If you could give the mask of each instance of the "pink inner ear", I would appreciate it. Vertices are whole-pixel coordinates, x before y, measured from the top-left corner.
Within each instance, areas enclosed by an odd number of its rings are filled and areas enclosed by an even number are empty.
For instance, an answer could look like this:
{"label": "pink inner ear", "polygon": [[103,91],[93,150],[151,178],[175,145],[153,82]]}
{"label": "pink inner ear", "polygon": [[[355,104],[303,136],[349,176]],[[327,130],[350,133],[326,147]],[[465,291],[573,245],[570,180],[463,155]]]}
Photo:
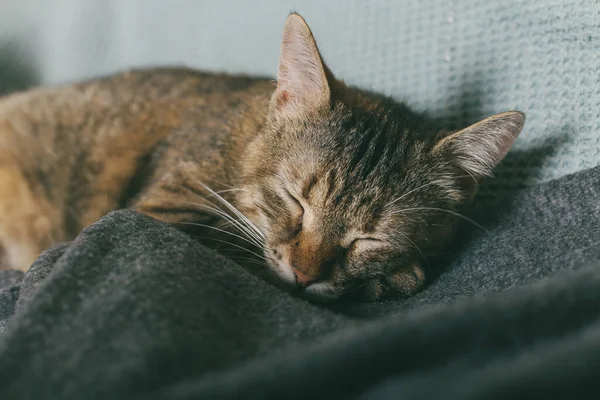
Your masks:
{"label": "pink inner ear", "polygon": [[510,133],[501,136],[498,146],[496,154],[495,165],[499,164],[506,156],[512,147],[519,133],[510,132]]}
{"label": "pink inner ear", "polygon": [[522,113],[514,112],[509,112],[498,115],[500,116],[491,117],[489,123],[484,125],[488,131],[495,139],[495,149],[490,149],[493,160],[493,166],[495,166],[501,162],[509,152],[520,133],[524,124],[524,116]]}
{"label": "pink inner ear", "polygon": [[279,90],[276,96],[276,105],[279,110],[280,110],[286,105],[287,105],[290,100],[290,95],[288,91],[283,89]]}
{"label": "pink inner ear", "polygon": [[275,108],[280,111],[285,111],[293,114],[309,112],[322,105],[329,97],[329,88],[324,66],[315,41],[309,28],[300,16],[292,14],[288,19],[285,26],[280,56],[278,76],[278,84],[272,100]]}

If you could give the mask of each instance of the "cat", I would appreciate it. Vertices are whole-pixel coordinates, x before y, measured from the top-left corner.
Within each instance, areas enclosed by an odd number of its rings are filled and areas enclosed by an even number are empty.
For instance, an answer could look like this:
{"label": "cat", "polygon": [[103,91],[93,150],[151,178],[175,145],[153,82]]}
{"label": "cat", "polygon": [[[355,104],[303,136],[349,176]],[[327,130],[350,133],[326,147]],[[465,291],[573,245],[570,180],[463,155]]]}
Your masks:
{"label": "cat", "polygon": [[285,23],[276,83],[267,78],[207,73],[181,68],[160,68],[135,70],[71,85],[34,89],[0,98],[0,253],[4,267],[26,271],[39,254],[54,243],[72,240],[81,230],[112,210],[128,208],[188,231],[237,261],[273,278],[276,283],[317,301],[331,301],[351,295],[365,301],[415,294],[426,281],[426,260],[444,250],[451,241],[461,220],[460,210],[472,200],[478,185],[505,156],[523,128],[525,115],[514,110],[495,115],[459,131],[440,131],[423,115],[390,98],[350,86],[335,78],[323,59],[308,25],[299,14],[291,13]]}

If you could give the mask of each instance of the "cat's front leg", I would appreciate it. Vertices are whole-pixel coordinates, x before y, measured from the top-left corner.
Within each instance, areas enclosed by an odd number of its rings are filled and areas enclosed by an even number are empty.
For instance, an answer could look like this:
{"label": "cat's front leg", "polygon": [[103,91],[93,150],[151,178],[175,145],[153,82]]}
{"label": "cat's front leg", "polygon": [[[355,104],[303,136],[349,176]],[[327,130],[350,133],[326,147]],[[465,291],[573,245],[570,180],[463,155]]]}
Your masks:
{"label": "cat's front leg", "polygon": [[405,268],[401,268],[391,275],[372,280],[365,284],[362,293],[363,298],[368,301],[374,301],[389,297],[402,296],[409,296],[414,294],[420,290],[424,284],[426,279],[425,272],[419,263],[414,263]]}
{"label": "cat's front leg", "polygon": [[56,232],[53,232],[53,218],[60,218],[58,211],[42,197],[34,194],[28,181],[16,165],[5,164],[0,164],[0,269],[14,269],[26,271],[41,252],[52,244],[56,239]]}

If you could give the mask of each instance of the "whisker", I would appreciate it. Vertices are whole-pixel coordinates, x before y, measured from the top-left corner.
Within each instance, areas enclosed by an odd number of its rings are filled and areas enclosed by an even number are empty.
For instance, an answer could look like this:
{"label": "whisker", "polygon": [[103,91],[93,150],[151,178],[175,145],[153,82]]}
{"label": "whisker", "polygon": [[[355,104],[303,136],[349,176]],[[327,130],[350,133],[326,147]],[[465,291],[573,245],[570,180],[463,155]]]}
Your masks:
{"label": "whisker", "polygon": [[232,217],[212,203],[208,201],[206,201],[210,204],[214,206],[213,207],[205,205],[205,204],[193,202],[184,202],[184,204],[186,204],[196,206],[205,209],[218,216],[225,218]]}
{"label": "whisker", "polygon": [[251,232],[243,223],[243,222],[225,214],[222,217],[228,225],[222,226],[226,229],[229,224],[230,225],[234,228],[241,234],[246,237],[250,240],[258,247],[263,248],[264,242],[262,238],[258,237]]}
{"label": "whisker", "polygon": [[[257,247],[262,247],[264,243],[262,239],[253,235],[251,231],[239,220],[234,219],[233,217],[223,212],[220,212],[214,209],[212,209],[215,214],[222,217],[226,222],[232,226],[241,234],[252,241]],[[207,207],[201,204],[196,204],[197,206],[202,208],[211,209],[211,207]],[[228,226],[223,226],[224,229]]]}
{"label": "whisker", "polygon": [[228,184],[214,179],[210,179],[210,181],[219,185],[225,186],[229,188],[233,188],[234,187]]}
{"label": "whisker", "polygon": [[349,293],[353,292],[363,287],[369,283],[369,281],[366,281],[361,284],[357,286],[355,286],[347,290],[341,292],[340,295],[340,296],[345,295]]}
{"label": "whisker", "polygon": [[427,263],[427,260],[424,254],[415,242],[407,235],[398,230],[398,231],[394,232],[397,233],[404,237],[419,253],[424,261]]}
{"label": "whisker", "polygon": [[414,208],[410,208],[398,210],[392,214],[400,214],[406,211],[417,211],[421,210],[428,211],[438,211],[445,212],[452,215],[459,217],[469,222],[480,229],[487,233],[488,233],[488,230],[478,223],[472,219],[461,214],[450,210],[440,208],[430,207],[418,207]]}
{"label": "whisker", "polygon": [[[259,262],[261,261],[254,259],[256,258],[247,257],[237,256],[233,255],[235,256],[228,256],[229,258],[234,259],[246,261],[255,261]],[[270,265],[265,262],[263,262],[263,265],[267,266]]]}
{"label": "whisker", "polygon": [[[220,208],[219,209],[216,205],[205,198],[203,198],[205,201],[214,206],[214,208],[203,205],[204,204],[194,203],[195,205],[206,208],[212,210],[215,214],[219,215],[230,222],[233,225],[242,233],[252,238],[261,243],[264,241],[264,237],[260,237],[256,235],[255,230],[249,228],[247,223],[242,219],[235,219],[230,215]],[[244,219],[246,217],[242,215]]]}
{"label": "whisker", "polygon": [[261,259],[266,261],[266,258],[263,256],[246,248],[242,246],[240,246],[234,243],[223,240],[213,238],[209,237],[198,237],[201,239],[210,240],[221,243],[227,244],[252,254]]}
{"label": "whisker", "polygon": [[429,182],[429,183],[419,186],[405,193],[401,196],[388,203],[386,206],[388,207],[397,202],[401,200],[412,193],[423,188],[431,185],[437,182]]}
{"label": "whisker", "polygon": [[[412,193],[425,187],[439,183],[435,181],[433,181],[425,184],[413,189],[399,197],[388,203],[386,206],[389,206],[401,200]],[[464,175],[458,176],[455,178],[464,178],[471,177],[474,179],[472,175],[469,172],[469,175]]]}
{"label": "whisker", "polygon": [[260,230],[242,213],[238,209],[225,199],[217,193],[207,186],[201,182],[199,182],[205,189],[211,193],[228,208],[248,225],[250,228],[254,229],[255,233],[264,239],[264,236]]}
{"label": "whisker", "polygon": [[[477,180],[471,172],[467,171],[465,172],[467,172],[469,177],[473,179],[472,180],[476,183],[478,182]],[[491,178],[492,176],[491,172],[489,177]]]}
{"label": "whisker", "polygon": [[214,192],[220,194],[225,193],[237,191],[244,191],[247,189],[239,188],[232,188],[223,190],[217,191]]}
{"label": "whisker", "polygon": [[[219,232],[227,234],[240,239],[248,243],[256,246],[257,244],[254,242],[246,238],[236,234],[210,225],[192,222],[187,222],[182,221],[176,223],[179,224],[189,225],[203,227],[215,230]],[[260,247],[262,246],[258,246],[256,247]]]}
{"label": "whisker", "polygon": [[[232,222],[242,234],[244,234],[260,243],[264,242],[265,237],[262,233],[251,221],[229,202],[212,189],[203,183],[198,181],[199,184],[213,196],[223,204],[241,219],[236,222],[233,221],[230,215],[210,201],[205,197],[200,196],[197,192],[186,186],[182,186],[193,194],[201,198],[215,208],[213,208],[199,204],[194,204],[197,206],[204,207],[207,209],[211,210],[216,214]],[[231,188],[224,191],[230,191],[238,188],[233,188],[229,185],[225,185]]]}
{"label": "whisker", "polygon": [[226,256],[229,259],[235,262],[239,262],[240,264],[244,263],[242,266],[246,266],[245,262],[246,263],[255,264],[262,268],[252,268],[250,272],[254,275],[263,278],[269,278],[273,277],[273,271],[270,266],[266,264],[262,264],[258,261],[250,259],[245,259],[241,261],[237,258]]}
{"label": "whisker", "polygon": [[265,267],[270,267],[270,265],[264,262],[250,258],[244,257],[234,257],[228,256],[231,260],[238,261],[246,263],[250,263],[258,265]]}
{"label": "whisker", "polygon": [[217,226],[219,226],[224,229],[234,224],[235,223],[241,223],[239,219],[236,219],[232,218],[232,221],[228,220],[229,219],[224,219],[217,222],[216,223]]}
{"label": "whisker", "polygon": [[[221,217],[230,223],[242,234],[248,238],[254,241],[254,244],[258,247],[262,247],[264,241],[260,238],[257,238],[249,229],[238,220],[236,220],[231,216],[221,209],[216,207],[211,207],[204,204],[191,202],[185,202],[188,204],[205,209],[211,212],[216,215]],[[209,203],[215,205],[207,200],[205,200]]]}

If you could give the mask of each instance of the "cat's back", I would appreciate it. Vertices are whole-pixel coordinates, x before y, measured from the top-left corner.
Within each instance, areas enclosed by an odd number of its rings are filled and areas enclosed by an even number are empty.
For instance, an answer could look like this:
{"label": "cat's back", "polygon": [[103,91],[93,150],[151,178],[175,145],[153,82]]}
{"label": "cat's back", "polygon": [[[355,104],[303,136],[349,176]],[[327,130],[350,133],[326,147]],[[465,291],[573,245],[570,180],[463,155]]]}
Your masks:
{"label": "cat's back", "polygon": [[80,83],[49,87],[43,87],[0,97],[0,164],[13,163],[24,169],[36,169],[35,175],[47,175],[43,165],[54,167],[51,176],[56,178],[58,170],[73,166],[76,157],[80,163],[85,159],[104,159],[105,163],[127,151],[146,152],[158,141],[185,125],[210,125],[223,120],[223,116],[253,101],[253,96],[266,97],[272,87],[268,80],[239,75],[213,74],[182,68],[156,68],[129,71]]}
{"label": "cat's back", "polygon": [[[12,193],[11,197],[0,196],[0,236],[24,238],[18,241],[39,243],[40,248],[47,246],[45,236],[52,236],[55,241],[68,238],[105,213],[122,205],[122,196],[144,161],[157,145],[180,132],[182,127],[198,127],[193,131],[208,135],[225,134],[226,123],[224,115],[245,107],[256,98],[266,98],[273,87],[268,80],[243,76],[204,73],[182,68],[158,68],[130,71],[81,83],[32,89],[0,98],[0,193]],[[36,227],[30,232],[15,232],[26,219],[41,221],[27,225]],[[24,265],[31,260],[27,256],[23,262],[15,261],[10,264]],[[31,254],[38,251],[37,245]]]}
{"label": "cat's back", "polygon": [[[260,87],[269,90],[268,79],[243,75],[215,74],[184,68],[154,68],[128,71],[79,83],[37,88],[0,97],[0,115],[4,121],[10,115],[23,115],[24,118],[45,120],[70,119],[77,121],[85,118],[105,116],[106,110],[113,110],[112,118],[118,117],[117,110],[124,118],[139,111],[139,107],[143,105],[149,107],[156,104],[162,105],[166,102],[175,102],[224,98],[247,91],[252,88]],[[82,115],[84,109],[86,114]]]}

